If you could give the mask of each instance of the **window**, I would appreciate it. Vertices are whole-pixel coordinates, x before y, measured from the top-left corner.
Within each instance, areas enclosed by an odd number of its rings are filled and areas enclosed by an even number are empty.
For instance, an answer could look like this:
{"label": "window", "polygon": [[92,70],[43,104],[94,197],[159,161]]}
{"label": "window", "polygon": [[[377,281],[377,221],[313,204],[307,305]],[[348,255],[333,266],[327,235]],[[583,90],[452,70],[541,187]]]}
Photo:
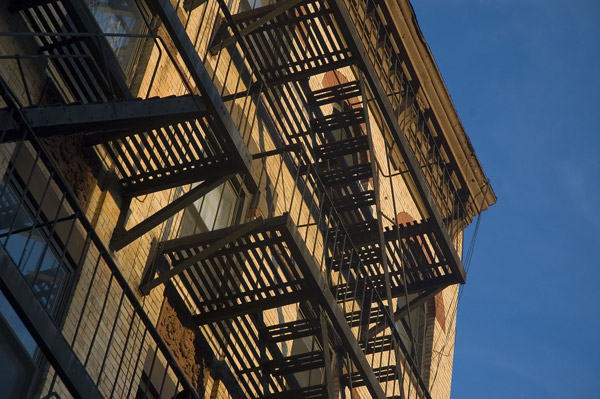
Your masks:
{"label": "window", "polygon": [[171,369],[161,352],[157,352],[153,349],[149,349],[145,359],[143,371],[137,391],[135,395],[135,399],[159,399],[163,398],[184,399],[189,399],[193,396],[186,396],[186,391],[182,389],[181,385],[175,380]]}
{"label": "window", "polygon": [[[0,183],[0,249],[7,254],[26,281],[41,304],[52,318],[59,320],[73,271],[73,263],[67,252],[66,246],[60,244],[64,231],[62,222],[73,226],[74,221],[56,222],[47,218],[56,219],[64,214],[66,205],[56,198],[55,187],[49,182],[40,184],[39,178],[48,179],[41,170],[35,167],[28,177],[27,185],[20,178],[18,172],[6,175]],[[45,359],[32,336],[4,295],[0,293],[0,397],[15,398],[27,398],[37,389],[38,375],[44,368]],[[23,151],[16,162],[16,170],[20,170],[27,162],[27,157]],[[42,205],[37,205],[36,197]],[[68,234],[72,239],[75,234]]]}
{"label": "window", "polygon": [[18,316],[8,302],[4,296],[0,291],[0,397],[5,398],[24,398],[28,397],[28,392],[32,386],[31,381],[36,369],[34,358],[37,348],[35,342]]}
{"label": "window", "polygon": [[53,230],[51,226],[45,219],[43,212],[35,207],[32,199],[22,193],[15,179],[9,177],[0,182],[0,242],[3,246],[44,307],[52,316],[56,316],[61,300],[64,295],[71,270],[64,250],[60,250],[56,238],[51,237]]}
{"label": "window", "polygon": [[[410,308],[410,315],[405,316],[396,323],[399,329],[402,342],[405,346],[419,368],[423,368],[426,341],[427,319],[425,304],[419,306]],[[397,309],[404,308],[406,303],[404,295],[398,298]],[[412,294],[407,297],[409,301],[413,300],[417,294]]]}
{"label": "window", "polygon": [[236,204],[243,199],[238,200],[238,196],[232,184],[230,183],[225,183],[210,192],[190,206],[185,211],[183,218],[180,232],[180,236],[185,236],[218,229],[230,226],[234,220],[234,215],[236,208]]}
{"label": "window", "polygon": [[278,1],[274,0],[241,0],[240,3],[239,8],[239,12],[241,12],[259,8],[269,5],[274,4]]}
{"label": "window", "polygon": [[[117,34],[144,34],[146,29],[142,13],[138,7],[135,0],[87,0],[87,3],[93,15],[101,29],[104,33]],[[126,76],[130,76],[132,72],[139,49],[143,39],[141,38],[118,36],[110,36],[106,38],[114,52],[117,59],[122,69]]]}

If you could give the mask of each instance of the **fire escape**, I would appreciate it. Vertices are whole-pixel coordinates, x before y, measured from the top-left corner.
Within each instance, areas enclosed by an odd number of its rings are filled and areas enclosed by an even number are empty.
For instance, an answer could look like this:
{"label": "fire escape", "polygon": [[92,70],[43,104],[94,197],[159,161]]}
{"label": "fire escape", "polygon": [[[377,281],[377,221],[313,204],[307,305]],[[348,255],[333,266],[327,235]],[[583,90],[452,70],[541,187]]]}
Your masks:
{"label": "fire escape", "polygon": [[[40,107],[33,103],[22,110],[38,138],[74,135],[83,137],[87,144],[101,146],[116,167],[122,199],[121,218],[110,247],[119,250],[229,179],[238,174],[247,174],[251,158],[231,120],[220,111],[218,100],[205,101],[218,97],[203,65],[197,58],[190,61],[196,63],[188,71],[199,92],[190,88],[191,82],[186,82],[190,94],[160,98],[133,98],[113,51],[96,21],[89,8],[77,0],[14,2],[13,9],[21,12],[39,46],[39,53],[45,55],[50,63],[48,68],[57,86],[65,87],[63,96],[67,98],[68,104]],[[125,229],[127,211],[132,198],[197,182],[201,183],[158,212],[128,230]],[[19,136],[15,125],[6,129],[4,140],[12,140]]]}
{"label": "fire escape", "polygon": [[[231,396],[263,399],[348,397],[345,392],[364,387],[373,398],[402,398],[407,381],[416,381],[419,397],[430,397],[415,360],[401,339],[398,323],[411,307],[421,304],[450,284],[465,283],[465,273],[452,240],[469,216],[462,203],[469,195],[443,135],[433,133],[437,123],[433,114],[417,107],[415,92],[419,84],[406,76],[400,39],[386,25],[391,19],[384,4],[346,0],[289,0],[234,14],[222,0],[217,1],[229,35],[212,45],[211,53],[243,51],[243,66],[254,73],[244,92],[220,96],[172,4],[167,0],[145,1],[158,16],[197,90],[190,87],[187,95],[162,98],[135,99],[129,92],[111,48],[87,8],[78,0],[28,1],[14,3],[32,31],[41,53],[47,55],[56,84],[67,88],[67,104],[56,106],[17,106],[4,111],[3,141],[19,140],[25,127],[39,138],[73,134],[102,149],[115,165],[122,199],[121,216],[110,245],[117,251],[170,218],[219,185],[237,175],[251,176],[251,157],[223,104],[238,96],[262,99],[256,110],[270,116],[270,132],[284,148],[302,148],[296,154],[286,153],[281,156],[295,188],[283,212],[259,217],[236,226],[158,242],[140,289],[145,295],[158,285],[176,282],[189,297],[194,321],[214,338],[213,350],[222,354],[238,385],[230,389]],[[405,225],[385,220],[381,206],[381,169],[376,161],[372,130],[374,111],[380,116],[386,136],[386,157],[396,159],[420,198],[423,218]],[[130,229],[125,229],[128,206],[134,197],[193,183],[201,183]],[[351,68],[356,79],[323,88],[311,87],[310,77],[345,67]],[[296,305],[297,319],[274,322],[266,314],[290,305]],[[413,114],[415,129],[400,127],[400,115]],[[400,297],[407,299],[403,307],[394,306]]]}
{"label": "fire escape", "polygon": [[[257,80],[245,82],[248,90],[223,97],[224,102],[241,95],[258,95],[263,101],[257,109],[270,116],[271,133],[284,149],[300,145],[303,152],[282,156],[296,187],[284,211],[264,219],[260,217],[241,225],[159,243],[154,258],[155,267],[141,288],[146,292],[175,278],[191,299],[195,321],[218,341],[214,350],[221,348],[227,364],[236,375],[245,398],[323,398],[344,397],[355,388],[365,387],[371,397],[403,398],[405,380],[416,380],[419,397],[430,397],[415,361],[401,339],[398,324],[411,308],[423,303],[448,285],[465,282],[465,273],[451,237],[464,227],[465,212],[460,199],[469,198],[443,135],[431,133],[437,124],[431,112],[417,108],[414,92],[416,81],[409,81],[401,67],[399,50],[392,46],[381,16],[387,11],[373,2],[311,1],[290,0],[233,14],[221,0],[218,4],[229,35],[212,44],[210,55],[243,53],[243,67],[252,68]],[[406,172],[421,197],[424,218],[407,224],[384,222],[380,206],[380,170],[375,160],[370,119],[373,108],[380,112],[390,138],[387,144],[398,152]],[[310,77],[344,67],[352,68],[356,80],[316,89],[310,86]],[[266,314],[293,304],[299,309],[296,321],[266,321]],[[169,29],[173,37],[178,23],[171,8],[163,0],[154,0],[162,20],[175,22]],[[416,128],[407,133],[400,128],[397,116],[413,111]],[[300,353],[288,349],[310,336],[311,349]],[[404,307],[394,307],[400,297],[406,298]],[[307,372],[320,378],[305,378]]]}
{"label": "fire escape", "polygon": [[[30,31],[3,33],[3,39],[22,40],[35,44],[36,54],[2,54],[3,58],[15,61],[21,74],[14,77],[24,86],[27,101],[24,105],[15,95],[9,81],[0,78],[0,95],[6,107],[0,110],[0,142],[13,149],[0,192],[4,196],[0,211],[7,224],[2,226],[0,251],[2,292],[35,333],[36,342],[55,377],[46,388],[50,397],[54,388],[64,385],[74,397],[135,396],[138,382],[125,375],[146,366],[174,382],[158,394],[168,397],[183,390],[193,397],[199,396],[179,367],[83,211],[46,149],[45,138],[75,137],[89,147],[94,147],[114,165],[112,189],[121,207],[118,223],[110,243],[111,250],[120,250],[182,210],[221,184],[238,175],[245,175],[248,187],[254,186],[249,174],[251,156],[202,63],[193,51],[188,51],[185,74],[161,37],[151,34],[105,34],[87,5],[80,0],[13,1],[6,7],[23,20]],[[151,40],[162,51],[160,56],[171,61],[188,94],[165,97],[133,97],[110,42],[111,38]],[[84,300],[74,336],[70,336],[45,313],[49,302],[55,299],[59,267],[75,263],[75,273],[87,264],[80,248],[89,249],[93,269],[87,272],[92,277]],[[172,188],[189,187],[192,182],[197,184],[153,214],[128,229],[126,225],[131,202],[134,198]],[[45,92],[41,98],[34,98],[29,86],[31,78],[23,72],[22,63],[28,58],[39,59],[44,68]],[[21,264],[29,247],[39,247],[42,254],[59,253],[53,269],[43,270],[45,259],[40,257],[37,271],[25,273]],[[89,339],[78,332],[82,322],[86,324],[112,325],[108,340]],[[115,341],[115,332],[120,322],[142,333],[142,343],[133,342],[140,337],[128,334],[125,341]],[[108,358],[121,356],[117,365],[122,374],[107,376],[105,366]],[[128,345],[150,345],[155,354],[144,361],[147,349],[127,354]],[[94,287],[104,284],[97,275],[110,277],[109,288],[95,297]],[[96,356],[100,356],[100,374],[87,366]],[[21,254],[14,249],[23,237],[27,240]],[[29,213],[30,221],[21,226],[21,216]],[[96,320],[87,320],[89,314],[98,316]]]}

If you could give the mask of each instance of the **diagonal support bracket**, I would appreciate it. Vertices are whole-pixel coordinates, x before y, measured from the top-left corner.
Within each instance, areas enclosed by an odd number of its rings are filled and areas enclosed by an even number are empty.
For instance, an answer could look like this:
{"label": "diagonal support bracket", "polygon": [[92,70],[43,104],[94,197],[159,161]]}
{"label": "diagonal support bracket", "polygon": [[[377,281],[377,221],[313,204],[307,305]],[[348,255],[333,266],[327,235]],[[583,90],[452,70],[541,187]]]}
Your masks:
{"label": "diagonal support bracket", "polygon": [[186,259],[171,269],[162,273],[154,279],[140,286],[140,290],[143,295],[148,295],[152,289],[166,282],[175,276],[185,271],[194,265],[210,256],[228,244],[236,240],[244,235],[261,226],[264,222],[263,218],[259,217],[251,222],[243,225],[233,231],[222,238],[216,241],[209,247],[205,249],[193,256]]}
{"label": "diagonal support bracket", "polygon": [[[418,307],[430,299],[443,290],[447,286],[442,286],[435,289],[421,293],[421,294],[414,298],[407,304],[396,310],[393,314],[393,318],[394,322],[398,321],[403,317],[409,314],[409,309]],[[389,327],[389,325],[383,324],[379,324],[373,327],[368,331],[367,338],[371,338],[374,337]]]}
{"label": "diagonal support bracket", "polygon": [[[289,0],[280,3],[276,8],[268,12],[256,21],[252,23],[240,30],[240,34],[242,37],[247,35],[258,29],[263,25],[277,17],[292,8],[304,1],[305,0]],[[211,54],[215,54],[219,51],[231,45],[236,42],[237,38],[234,34],[226,39],[210,48]]]}
{"label": "diagonal support bracket", "polygon": [[129,207],[130,200],[127,201],[121,212],[121,216],[113,234],[109,247],[113,250],[117,251],[123,248],[179,212],[220,185],[224,183],[235,176],[235,174],[227,174],[218,178],[207,180],[172,202],[149,217],[128,230],[125,229],[125,209]]}

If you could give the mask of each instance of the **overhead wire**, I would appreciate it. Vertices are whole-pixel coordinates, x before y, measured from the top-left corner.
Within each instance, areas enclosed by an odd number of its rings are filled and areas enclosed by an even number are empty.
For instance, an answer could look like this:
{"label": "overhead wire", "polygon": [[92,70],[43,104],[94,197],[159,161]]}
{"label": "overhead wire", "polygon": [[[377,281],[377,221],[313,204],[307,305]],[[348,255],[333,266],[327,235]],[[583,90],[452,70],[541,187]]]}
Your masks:
{"label": "overhead wire", "polygon": [[[464,290],[464,286],[460,286],[458,289],[458,293],[456,296],[456,306],[453,307],[454,297],[450,305],[449,311],[452,311],[452,315],[449,328],[447,330],[441,350],[436,352],[438,353],[438,360],[434,377],[430,385],[434,384],[437,378],[442,358],[450,356],[453,351],[455,344],[454,340],[447,353],[443,353],[447,345],[452,331],[455,333],[455,325],[456,323],[458,306],[462,297]],[[466,272],[468,273],[469,271],[474,251],[476,240],[481,222],[482,210],[488,192],[491,186],[489,179],[486,183],[482,198],[481,204],[477,210],[478,214],[474,230],[464,262]]]}

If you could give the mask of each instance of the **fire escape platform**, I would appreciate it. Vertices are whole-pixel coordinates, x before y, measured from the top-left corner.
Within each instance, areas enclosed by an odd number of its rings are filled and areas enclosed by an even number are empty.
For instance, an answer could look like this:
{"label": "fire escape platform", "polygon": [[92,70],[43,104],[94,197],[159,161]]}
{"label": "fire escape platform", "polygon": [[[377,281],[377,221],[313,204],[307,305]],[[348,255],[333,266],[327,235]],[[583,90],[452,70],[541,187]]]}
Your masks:
{"label": "fire escape platform", "polygon": [[[125,135],[129,132],[139,132],[180,120],[186,120],[206,114],[206,106],[200,96],[192,95],[183,96],[157,97],[146,99],[122,100],[83,104],[79,103],[49,106],[29,106],[21,109],[37,137],[44,138],[55,136],[86,135],[86,140],[97,143],[109,140],[117,135]],[[10,115],[10,110],[4,108],[0,113],[0,121],[7,121],[3,129],[4,135],[1,142],[11,141],[20,139],[20,127]]]}
{"label": "fire escape platform", "polygon": [[[354,64],[356,60],[338,31],[319,28],[331,24],[333,20],[333,10],[328,2],[312,0],[306,1],[292,1],[293,6],[282,8],[280,12],[274,13],[274,9],[281,4],[271,5],[233,15],[233,19],[242,33],[250,44],[249,49],[253,54],[261,73],[268,85],[279,84],[300,80],[316,74]],[[327,46],[320,45],[328,42]]]}
{"label": "fire escape platform", "polygon": [[10,7],[16,11],[20,11],[30,27],[31,32],[36,32],[36,40],[39,46],[39,51],[50,56],[50,62],[61,78],[61,85],[65,86],[73,100],[86,103],[110,100],[115,98],[132,100],[132,96],[118,62],[108,41],[103,37],[103,33],[90,10],[85,3],[77,0],[30,0],[20,1],[10,0]]}
{"label": "fire escape platform", "polygon": [[[451,285],[464,283],[466,276],[461,263],[455,263],[452,256],[444,251],[438,241],[443,239],[439,228],[435,222],[431,219],[418,222],[414,222],[404,225],[400,225],[384,228],[384,234],[392,296],[397,297],[405,295],[404,282],[405,277],[408,295]],[[381,262],[379,249],[366,246],[357,248],[363,266],[367,268],[369,279],[382,296],[385,291],[384,276],[378,266]],[[333,270],[345,270],[359,267],[358,259],[349,252],[329,259]],[[350,284],[342,284],[333,288],[339,298],[355,297],[358,292],[363,291],[364,281]]]}
{"label": "fire escape platform", "polygon": [[[69,105],[54,107],[26,107],[22,111],[26,119],[31,119],[31,129],[41,137],[81,135],[114,165],[120,190],[121,212],[110,246],[115,250],[119,250],[155,227],[219,185],[238,174],[243,175],[250,192],[257,188],[251,174],[251,156],[238,130],[222,102],[217,90],[170,3],[161,0],[151,1],[187,69],[179,72],[183,77],[185,71],[195,85],[193,89],[184,77],[189,92],[201,94],[139,100],[134,99],[127,84],[121,67],[106,37],[89,7],[79,0],[30,0],[21,2],[11,1],[11,7],[23,17],[30,31],[19,34],[33,37],[41,56],[47,58],[52,84],[62,89],[61,96]],[[176,200],[135,226],[126,229],[128,209],[133,198],[167,189],[188,185],[201,182],[201,187],[192,188],[181,200]],[[17,139],[22,132],[18,123],[10,120],[4,140]],[[157,40],[151,35],[141,35],[138,39]]]}
{"label": "fire escape platform", "polygon": [[[271,90],[278,90],[283,84],[291,91],[293,86],[302,92],[302,83],[311,76],[336,69],[343,65],[354,65],[363,72],[369,88],[385,122],[398,146],[417,189],[417,195],[423,200],[431,224],[436,236],[432,239],[445,255],[438,273],[433,268],[429,275],[441,278],[446,283],[464,283],[465,272],[448,230],[447,223],[452,223],[452,218],[461,215],[443,215],[434,198],[440,188],[431,176],[425,175],[415,153],[416,149],[398,123],[398,110],[394,109],[382,81],[387,84],[396,78],[390,77],[391,71],[373,59],[372,49],[366,48],[364,34],[376,41],[385,35],[386,21],[380,21],[381,33],[371,18],[379,19],[379,12],[372,2],[367,2],[363,11],[369,20],[359,27],[355,26],[356,10],[352,14],[343,0],[314,1],[306,0],[281,9],[280,13],[272,14],[276,6],[267,6],[233,15],[233,20],[237,25],[246,41],[259,70]],[[313,132],[343,128],[355,123],[362,112],[358,109],[348,110],[348,123],[338,115],[330,121],[327,116],[313,119],[309,132],[299,124],[296,131],[290,130],[286,138],[290,143]],[[357,96],[356,87],[351,83],[338,85],[335,92],[330,88],[305,95],[312,105],[317,107]],[[366,168],[358,165],[346,172],[331,170],[324,178],[325,184],[329,180],[334,184],[349,179],[368,175]],[[455,162],[441,135],[430,134],[423,140],[434,140],[429,145],[440,146],[451,161],[440,160],[445,168],[454,170]],[[421,270],[412,277],[415,290],[419,283],[419,275],[425,271]],[[314,148],[317,153],[327,154],[329,147]],[[443,170],[440,178],[446,182],[452,180]],[[360,143],[340,143],[358,148]],[[368,32],[359,32],[358,28],[371,30]],[[456,275],[456,280],[446,276],[451,274]],[[351,151],[342,147],[335,151]],[[442,263],[446,261],[449,268]]]}
{"label": "fire escape platform", "polygon": [[[284,214],[264,221],[247,233],[240,235],[235,233],[245,225],[202,233],[197,235],[165,241],[160,244],[157,256],[168,260],[173,269],[193,256],[200,260],[178,275],[192,298],[197,312],[193,317],[199,324],[208,325],[229,322],[244,323],[263,311],[295,303],[305,302],[323,309],[362,378],[374,398],[385,398],[384,394],[375,375],[348,324],[344,312],[337,302],[322,272],[319,268],[294,223],[288,215]],[[301,325],[293,324],[267,329],[266,335],[277,342],[289,337],[313,334],[311,324]],[[203,257],[201,253],[210,249],[211,244],[226,239],[227,235],[233,237],[229,243]],[[242,368],[232,364],[238,375],[243,376],[259,365]]]}
{"label": "fire escape platform", "polygon": [[[200,94],[138,100],[134,99],[126,82],[120,65],[106,37],[88,6],[78,0],[30,0],[19,2],[12,0],[11,7],[20,13],[28,25],[41,53],[49,59],[56,85],[67,87],[66,101],[72,106],[39,108],[25,108],[24,113],[33,119],[33,129],[43,136],[88,133],[102,123],[102,134],[95,134],[88,138],[92,144],[102,145],[115,164],[126,197],[132,197],[205,180],[232,172],[244,174],[251,189],[255,189],[255,184],[250,176],[251,155],[227,112],[208,73],[199,58],[172,6],[161,0],[151,1],[167,30]],[[151,35],[142,35],[143,40],[154,40]],[[61,114],[73,120],[61,120]]]}

